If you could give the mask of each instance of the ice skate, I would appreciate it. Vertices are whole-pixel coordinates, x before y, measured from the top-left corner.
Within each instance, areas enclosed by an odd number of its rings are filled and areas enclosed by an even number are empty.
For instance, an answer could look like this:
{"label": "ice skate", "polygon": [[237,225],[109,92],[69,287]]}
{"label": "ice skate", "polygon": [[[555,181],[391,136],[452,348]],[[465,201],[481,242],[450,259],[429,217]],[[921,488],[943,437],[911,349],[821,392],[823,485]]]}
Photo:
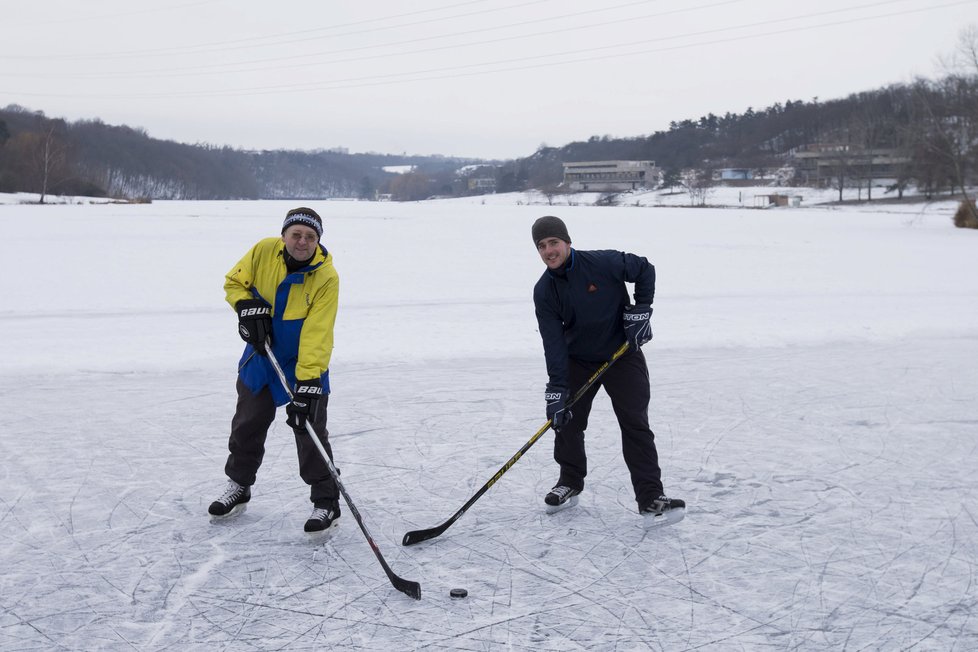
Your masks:
{"label": "ice skate", "polygon": [[565,485],[558,484],[545,496],[546,512],[552,514],[577,505],[579,500],[578,497],[580,491]]}
{"label": "ice skate", "polygon": [[682,520],[685,516],[685,502],[680,499],[671,499],[665,496],[660,496],[638,510],[644,519],[644,527],[651,528],[674,524]]}
{"label": "ice skate", "polygon": [[340,509],[334,505],[325,505],[323,506],[315,506],[309,518],[304,525],[304,531],[311,535],[318,535],[339,526]]}
{"label": "ice skate", "polygon": [[235,516],[246,510],[247,504],[250,500],[251,496],[250,487],[240,485],[233,480],[229,480],[225,491],[218,499],[211,503],[208,509],[209,514],[215,518],[225,518]]}

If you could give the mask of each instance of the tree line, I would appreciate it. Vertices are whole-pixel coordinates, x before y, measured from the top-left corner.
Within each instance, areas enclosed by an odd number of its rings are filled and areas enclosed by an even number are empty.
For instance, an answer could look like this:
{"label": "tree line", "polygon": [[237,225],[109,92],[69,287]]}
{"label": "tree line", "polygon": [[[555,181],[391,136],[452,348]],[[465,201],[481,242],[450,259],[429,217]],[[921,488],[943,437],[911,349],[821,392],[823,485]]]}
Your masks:
{"label": "tree line", "polygon": [[[937,79],[920,79],[830,100],[790,100],[760,109],[674,121],[666,129],[628,139],[599,136],[557,147],[542,145],[532,155],[503,162],[326,151],[246,151],[206,145],[189,145],[151,138],[141,129],[107,125],[96,119],[71,123],[15,106],[0,110],[0,190],[47,193],[159,199],[247,199],[356,197],[370,199],[381,195],[396,200],[417,200],[432,196],[455,196],[486,191],[469,189],[468,176],[492,177],[496,192],[559,189],[565,162],[600,160],[654,160],[665,172],[665,185],[676,184],[720,168],[790,168],[796,154],[810,147],[825,147],[835,152],[832,176],[818,180],[842,189],[855,181],[858,159],[867,152],[889,149],[900,153],[898,169],[892,171],[892,189],[899,195],[910,184],[932,193],[949,191],[966,198],[968,188],[978,183],[978,30],[972,27],[963,31],[956,51],[946,62],[946,74]],[[389,166],[411,166],[408,174],[391,174],[383,169]],[[786,183],[811,183],[811,179],[789,178]]]}
{"label": "tree line", "polygon": [[[352,154],[334,150],[304,151],[275,150],[249,151],[203,144],[184,144],[150,137],[143,129],[109,125],[97,119],[70,122],[12,104],[0,110],[0,192],[37,192],[43,201],[49,195],[78,195],[127,199],[325,199],[334,197],[373,199],[379,194],[392,194],[397,199],[423,199],[437,191],[450,191],[456,169],[478,161],[446,157],[365,153]],[[393,166],[410,168],[427,180],[424,189],[415,188],[410,175],[395,174],[384,169]]]}
{"label": "tree line", "polygon": [[[928,193],[950,192],[967,198],[967,188],[978,185],[978,29],[970,27],[962,31],[955,51],[943,60],[944,74],[936,79],[920,79],[830,100],[790,100],[759,109],[673,121],[667,129],[631,138],[594,137],[559,147],[541,146],[533,155],[507,163],[497,173],[497,189],[504,192],[528,187],[553,190],[561,186],[564,162],[615,160],[651,160],[664,170],[664,186],[680,184],[691,175],[709,179],[710,171],[722,168],[772,169],[785,168],[791,175],[796,154],[806,149],[833,150],[833,176],[819,181],[841,189],[856,183],[867,183],[868,194],[872,192],[872,179],[856,178],[856,168],[865,176],[866,166],[857,165],[871,151],[892,150],[901,162],[893,173],[892,188],[899,196],[911,184]],[[806,184],[812,181],[798,176],[784,179],[785,183]]]}
{"label": "tree line", "polygon": [[[841,187],[851,181],[845,177],[846,168],[855,169],[856,160],[863,152],[893,149],[908,159],[896,172],[893,189],[899,192],[911,184],[932,193],[947,191],[964,194],[967,187],[978,183],[978,74],[947,76],[938,80],[918,80],[828,101],[788,101],[757,110],[749,108],[743,113],[711,114],[670,123],[669,129],[631,138],[596,137],[558,147],[542,146],[531,156],[505,164],[499,173],[498,191],[509,191],[523,187],[544,188],[558,186],[562,180],[562,163],[574,161],[625,160],[651,160],[664,170],[665,185],[677,184],[684,170],[696,169],[703,173],[722,168],[771,169],[790,166],[795,154],[805,148],[818,145],[839,147],[835,176],[822,181]],[[796,177],[786,182],[802,184],[810,182]]]}

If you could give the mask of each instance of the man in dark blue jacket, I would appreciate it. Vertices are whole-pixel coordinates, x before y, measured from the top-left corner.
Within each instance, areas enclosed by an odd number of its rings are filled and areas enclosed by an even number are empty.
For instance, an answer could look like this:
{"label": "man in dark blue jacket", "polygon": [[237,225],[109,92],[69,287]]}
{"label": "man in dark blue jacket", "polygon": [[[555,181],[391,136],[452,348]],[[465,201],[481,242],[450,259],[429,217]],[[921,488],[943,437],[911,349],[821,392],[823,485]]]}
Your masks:
{"label": "man in dark blue jacket", "polygon": [[[624,459],[629,471],[640,514],[658,514],[685,507],[684,501],[665,497],[654,437],[649,425],[650,382],[647,364],[640,347],[652,338],[650,322],[655,286],[655,268],[643,257],[615,250],[583,251],[573,250],[565,223],[555,216],[544,216],[532,225],[532,238],[547,269],[534,287],[535,312],[543,342],[549,382],[546,388],[546,412],[555,433],[554,458],[560,466],[560,479],[544,499],[550,513],[576,504],[587,472],[584,436],[593,400],[601,385],[608,393],[621,430]],[[629,348],[577,402],[568,407],[569,398],[628,340]],[[629,301],[627,283],[634,283],[634,303]]]}

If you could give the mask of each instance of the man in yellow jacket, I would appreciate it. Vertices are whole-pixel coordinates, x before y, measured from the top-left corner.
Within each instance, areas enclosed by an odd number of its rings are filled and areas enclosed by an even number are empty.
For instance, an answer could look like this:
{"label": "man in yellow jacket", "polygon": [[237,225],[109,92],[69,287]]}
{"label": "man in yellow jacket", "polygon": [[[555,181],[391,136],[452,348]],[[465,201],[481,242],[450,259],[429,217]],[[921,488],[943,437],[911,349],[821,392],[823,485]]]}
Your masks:
{"label": "man in yellow jacket", "polygon": [[[238,398],[229,441],[229,454],[224,471],[230,480],[224,493],[208,507],[213,517],[227,517],[245,510],[264,454],[265,440],[278,406],[286,406],[288,425],[294,429],[301,479],[311,487],[310,498],[315,508],[305,524],[305,532],[318,532],[334,527],[340,514],[337,487],[323,459],[305,430],[307,419],[332,458],[326,425],[329,388],[329,369],[338,299],[339,280],[330,252],[320,243],[323,234],[322,219],[313,209],[302,207],[288,211],[279,237],[264,238],[255,244],[225,276],[226,299],[238,315],[238,330],[246,345],[240,361],[236,386]],[[279,381],[263,346],[267,338],[293,389],[297,400],[291,400]]]}

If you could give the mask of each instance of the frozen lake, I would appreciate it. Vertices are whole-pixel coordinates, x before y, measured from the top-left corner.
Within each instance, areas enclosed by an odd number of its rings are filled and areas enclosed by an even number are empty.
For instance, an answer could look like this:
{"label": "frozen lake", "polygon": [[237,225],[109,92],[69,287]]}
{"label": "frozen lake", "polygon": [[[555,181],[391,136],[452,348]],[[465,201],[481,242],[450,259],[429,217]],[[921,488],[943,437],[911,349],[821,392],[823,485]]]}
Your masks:
{"label": "frozen lake", "polygon": [[[329,425],[337,466],[383,555],[398,574],[423,585],[420,603],[393,589],[345,505],[341,525],[328,540],[309,540],[301,529],[310,508],[283,413],[274,425],[249,509],[237,520],[212,524],[205,510],[221,489],[239,348],[234,314],[223,301],[223,274],[257,238],[277,234],[286,210],[302,202],[160,202],[148,205],[0,206],[0,327],[7,345],[0,370],[0,533],[0,647],[4,650],[163,649],[726,650],[966,650],[978,648],[978,518],[974,464],[978,442],[978,233],[952,227],[953,203],[880,208],[729,209],[549,207],[457,200],[409,204],[314,202],[341,277],[341,300],[331,374]],[[645,347],[652,378],[652,417],[667,492],[688,501],[687,519],[675,527],[646,532],[639,523],[609,402],[599,394],[588,432],[590,475],[579,507],[548,517],[540,500],[558,474],[548,433],[443,536],[406,549],[399,544],[405,531],[438,525],[456,511],[545,421],[542,392],[546,377],[530,292],[543,267],[528,235],[533,219],[549,212],[563,217],[579,249],[619,248],[643,255],[657,266],[654,341]],[[452,587],[468,588],[468,599],[448,598]]]}

